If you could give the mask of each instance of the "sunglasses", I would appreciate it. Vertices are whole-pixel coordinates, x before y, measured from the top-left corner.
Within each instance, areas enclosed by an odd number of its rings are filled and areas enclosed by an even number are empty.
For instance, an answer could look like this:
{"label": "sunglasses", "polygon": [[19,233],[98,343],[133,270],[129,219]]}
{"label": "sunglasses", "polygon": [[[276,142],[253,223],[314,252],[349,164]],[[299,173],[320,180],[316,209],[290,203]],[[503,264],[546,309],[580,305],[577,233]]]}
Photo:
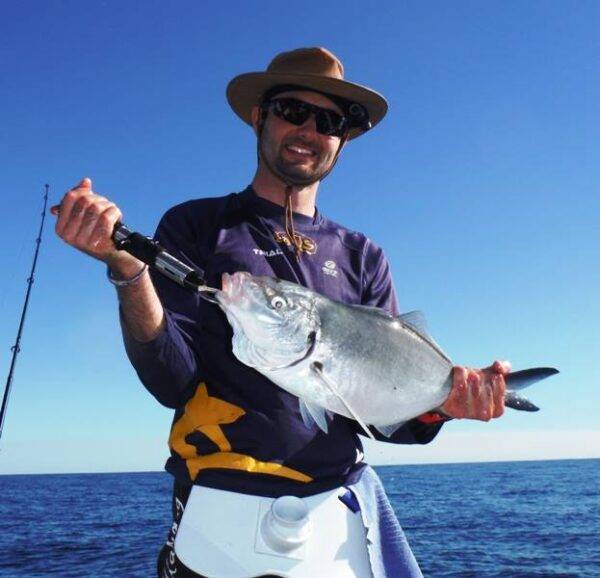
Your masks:
{"label": "sunglasses", "polygon": [[349,124],[346,117],[331,110],[313,105],[309,103],[293,98],[278,98],[266,102],[263,106],[263,110],[270,110],[277,117],[287,122],[297,126],[302,126],[313,114],[315,118],[316,131],[320,134],[328,136],[342,137],[346,134]]}

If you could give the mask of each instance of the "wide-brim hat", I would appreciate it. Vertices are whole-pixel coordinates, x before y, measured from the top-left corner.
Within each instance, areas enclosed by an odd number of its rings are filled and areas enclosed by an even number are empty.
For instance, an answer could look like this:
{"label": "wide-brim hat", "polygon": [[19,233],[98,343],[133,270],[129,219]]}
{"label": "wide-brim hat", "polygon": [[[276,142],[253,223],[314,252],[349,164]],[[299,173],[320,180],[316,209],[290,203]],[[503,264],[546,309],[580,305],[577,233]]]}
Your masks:
{"label": "wide-brim hat", "polygon": [[[384,97],[371,89],[344,79],[344,68],[341,62],[335,55],[325,48],[315,47],[311,48],[302,48],[278,54],[271,62],[265,72],[254,72],[237,75],[227,86],[227,99],[234,112],[247,124],[252,125],[251,112],[254,107],[259,105],[265,93],[278,86],[293,86],[315,91],[362,105],[368,113],[371,128],[381,121],[387,112],[388,106]],[[367,128],[363,126],[350,128],[348,139],[352,139],[366,132]]]}

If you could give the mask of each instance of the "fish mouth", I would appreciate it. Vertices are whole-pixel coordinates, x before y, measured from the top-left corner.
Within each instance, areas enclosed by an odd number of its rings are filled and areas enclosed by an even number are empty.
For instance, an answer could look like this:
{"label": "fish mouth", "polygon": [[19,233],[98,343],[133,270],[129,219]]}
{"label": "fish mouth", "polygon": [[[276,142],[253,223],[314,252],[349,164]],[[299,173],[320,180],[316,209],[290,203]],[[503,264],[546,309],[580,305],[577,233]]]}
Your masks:
{"label": "fish mouth", "polygon": [[244,272],[236,272],[232,274],[223,273],[222,278],[222,289],[220,293],[220,298],[224,300],[227,304],[239,303],[242,299],[247,287],[247,284],[251,277],[250,273]]}
{"label": "fish mouth", "polygon": [[217,299],[222,308],[230,312],[233,310],[244,311],[251,309],[263,301],[261,286],[251,274],[247,272],[236,272],[232,274],[222,273],[222,288],[217,295]]}

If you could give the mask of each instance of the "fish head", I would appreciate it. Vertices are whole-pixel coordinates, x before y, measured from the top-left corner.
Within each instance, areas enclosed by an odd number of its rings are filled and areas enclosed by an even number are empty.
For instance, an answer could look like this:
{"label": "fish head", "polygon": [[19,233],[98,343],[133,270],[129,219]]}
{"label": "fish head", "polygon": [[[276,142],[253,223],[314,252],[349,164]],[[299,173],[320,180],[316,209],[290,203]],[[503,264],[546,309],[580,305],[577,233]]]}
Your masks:
{"label": "fish head", "polygon": [[243,363],[259,370],[265,371],[287,367],[306,357],[315,343],[319,322],[315,301],[316,295],[311,291],[299,285],[274,278],[253,276],[245,272],[237,272],[231,275],[224,273],[222,279],[222,290],[217,293],[217,300],[233,329],[232,349],[235,356]]}

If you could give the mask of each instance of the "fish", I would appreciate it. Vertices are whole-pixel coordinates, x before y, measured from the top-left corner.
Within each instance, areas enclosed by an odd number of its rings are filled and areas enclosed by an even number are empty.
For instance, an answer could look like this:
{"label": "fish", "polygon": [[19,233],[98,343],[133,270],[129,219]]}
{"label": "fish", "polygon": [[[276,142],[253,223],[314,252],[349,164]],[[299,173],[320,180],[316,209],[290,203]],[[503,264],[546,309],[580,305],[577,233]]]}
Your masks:
{"label": "fish", "polygon": [[[439,411],[451,391],[453,362],[425,330],[422,315],[416,311],[395,318],[379,308],[338,302],[298,284],[272,277],[254,276],[245,271],[222,275],[222,290],[215,292],[215,298],[232,328],[232,352],[240,362],[258,371],[279,387],[298,397],[301,417],[307,426],[317,425],[327,433],[332,412],[357,421],[369,437],[374,438],[370,425],[388,438],[404,423],[426,412]],[[521,389],[559,372],[554,367],[538,367],[510,373],[505,378],[507,386],[505,400],[507,406],[518,410],[537,411],[538,407],[517,392]]]}

